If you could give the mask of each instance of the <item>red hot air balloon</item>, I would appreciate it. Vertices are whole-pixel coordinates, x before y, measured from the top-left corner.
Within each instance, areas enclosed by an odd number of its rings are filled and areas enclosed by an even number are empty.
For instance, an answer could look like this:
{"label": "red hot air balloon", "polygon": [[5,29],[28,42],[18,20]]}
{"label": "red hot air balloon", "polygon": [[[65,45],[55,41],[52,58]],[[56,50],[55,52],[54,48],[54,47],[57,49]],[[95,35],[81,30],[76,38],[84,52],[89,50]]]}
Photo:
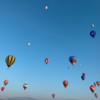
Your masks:
{"label": "red hot air balloon", "polygon": [[65,80],[63,82],[64,87],[66,88],[68,86],[68,82],[69,81]]}
{"label": "red hot air balloon", "polygon": [[85,76],[85,73],[82,73],[83,76]]}
{"label": "red hot air balloon", "polygon": [[49,60],[47,57],[45,60],[46,65],[47,63],[48,65]]}
{"label": "red hot air balloon", "polygon": [[55,94],[52,94],[53,99],[55,96]]}
{"label": "red hot air balloon", "polygon": [[5,88],[3,87],[1,87],[1,91],[4,91]]}

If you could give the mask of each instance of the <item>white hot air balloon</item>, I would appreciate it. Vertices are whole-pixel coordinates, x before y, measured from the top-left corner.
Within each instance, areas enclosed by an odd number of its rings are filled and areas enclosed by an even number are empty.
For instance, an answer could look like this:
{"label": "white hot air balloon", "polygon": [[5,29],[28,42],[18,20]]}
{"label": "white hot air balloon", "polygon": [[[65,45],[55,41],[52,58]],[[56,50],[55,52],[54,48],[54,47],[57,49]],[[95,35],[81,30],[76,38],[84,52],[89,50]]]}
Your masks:
{"label": "white hot air balloon", "polygon": [[23,85],[24,90],[29,86],[26,84]]}
{"label": "white hot air balloon", "polygon": [[81,64],[78,65],[81,66]]}
{"label": "white hot air balloon", "polygon": [[28,46],[30,46],[30,43],[28,43]]}
{"label": "white hot air balloon", "polygon": [[48,9],[48,6],[45,6],[45,9]]}

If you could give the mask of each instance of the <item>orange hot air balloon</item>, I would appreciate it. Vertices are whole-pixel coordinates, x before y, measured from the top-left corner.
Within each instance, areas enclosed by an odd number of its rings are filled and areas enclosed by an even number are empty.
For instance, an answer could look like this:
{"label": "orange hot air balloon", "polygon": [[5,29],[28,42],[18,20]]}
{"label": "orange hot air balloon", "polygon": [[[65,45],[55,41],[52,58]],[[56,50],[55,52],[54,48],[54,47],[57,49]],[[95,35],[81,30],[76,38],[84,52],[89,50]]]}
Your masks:
{"label": "orange hot air balloon", "polygon": [[65,80],[63,82],[64,87],[66,88],[68,86],[68,82],[69,81]]}
{"label": "orange hot air balloon", "polygon": [[52,94],[53,99],[55,96],[55,94]]}
{"label": "orange hot air balloon", "polygon": [[5,80],[4,83],[5,87],[8,83],[8,80]]}

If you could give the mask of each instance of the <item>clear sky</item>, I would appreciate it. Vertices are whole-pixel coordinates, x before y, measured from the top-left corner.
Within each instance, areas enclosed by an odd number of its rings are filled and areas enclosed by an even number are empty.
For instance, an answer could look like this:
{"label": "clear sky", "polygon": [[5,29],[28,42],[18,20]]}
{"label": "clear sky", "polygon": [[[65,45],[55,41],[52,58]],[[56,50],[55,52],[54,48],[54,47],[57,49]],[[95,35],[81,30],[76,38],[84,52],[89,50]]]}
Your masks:
{"label": "clear sky", "polygon": [[[0,64],[0,87],[4,86],[4,80],[9,80],[9,84],[6,86],[4,91],[0,93],[0,98],[26,97],[31,97],[37,99],[52,99],[52,93],[55,93],[55,99],[81,99],[85,100],[96,99],[94,95],[89,88],[95,82],[100,80],[100,73],[99,75],[100,69],[100,0],[0,0],[0,55],[1,59]],[[11,66],[9,70],[7,70],[7,66],[5,62],[5,58],[9,55],[14,55],[16,58],[16,62]],[[73,67],[69,61],[69,56],[77,56],[78,60],[74,67]],[[97,33],[94,39],[90,36],[90,31],[94,29]],[[68,87],[65,89],[62,83],[66,79],[69,83]],[[99,94],[98,100],[100,99],[100,87],[97,86],[95,92]],[[84,81],[81,80],[81,76],[84,71],[86,73],[86,77]],[[23,86],[24,82],[28,84],[28,88],[24,91]],[[44,61],[46,57],[49,58],[49,63],[46,65]],[[94,28],[91,27],[91,24],[94,24]],[[49,6],[46,11],[45,6]],[[26,44],[28,43],[32,44],[29,46]],[[67,67],[70,66],[70,69]],[[78,65],[81,64],[81,66]]]}

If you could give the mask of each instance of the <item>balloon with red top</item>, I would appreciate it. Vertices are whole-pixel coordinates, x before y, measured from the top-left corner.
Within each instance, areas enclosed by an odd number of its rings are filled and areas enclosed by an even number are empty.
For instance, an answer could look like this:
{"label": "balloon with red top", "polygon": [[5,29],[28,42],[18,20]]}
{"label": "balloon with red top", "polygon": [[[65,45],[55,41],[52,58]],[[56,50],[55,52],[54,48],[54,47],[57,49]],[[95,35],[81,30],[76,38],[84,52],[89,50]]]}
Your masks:
{"label": "balloon with red top", "polygon": [[68,82],[69,81],[65,80],[63,82],[64,87],[66,88],[68,86]]}
{"label": "balloon with red top", "polygon": [[83,76],[85,76],[85,73],[82,73]]}

